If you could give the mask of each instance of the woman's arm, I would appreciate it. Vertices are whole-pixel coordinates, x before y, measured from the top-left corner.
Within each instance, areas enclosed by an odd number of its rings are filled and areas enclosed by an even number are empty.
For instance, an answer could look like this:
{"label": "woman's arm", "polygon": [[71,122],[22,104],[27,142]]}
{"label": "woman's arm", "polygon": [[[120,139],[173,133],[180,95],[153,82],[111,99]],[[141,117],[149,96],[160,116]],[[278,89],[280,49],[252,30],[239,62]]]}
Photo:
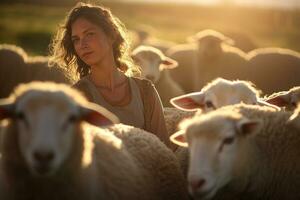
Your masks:
{"label": "woman's arm", "polygon": [[150,107],[148,113],[145,114],[149,116],[145,116],[146,120],[145,119],[146,123],[149,123],[148,126],[146,124],[146,130],[153,133],[164,142],[167,146],[173,150],[175,150],[176,146],[171,143],[169,139],[169,135],[167,131],[166,126],[165,120],[163,112],[163,107],[159,96],[158,93],[153,84],[150,84],[149,90],[145,91],[143,91],[148,93],[146,101],[149,102],[144,106],[148,106]]}

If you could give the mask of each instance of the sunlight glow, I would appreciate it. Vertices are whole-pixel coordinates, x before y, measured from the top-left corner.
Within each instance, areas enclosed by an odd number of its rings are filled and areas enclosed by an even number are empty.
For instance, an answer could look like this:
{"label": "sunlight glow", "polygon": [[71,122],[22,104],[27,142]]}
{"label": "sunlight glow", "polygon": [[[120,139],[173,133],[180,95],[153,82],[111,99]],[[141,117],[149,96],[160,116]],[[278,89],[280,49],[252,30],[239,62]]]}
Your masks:
{"label": "sunlight glow", "polygon": [[148,3],[154,2],[167,3],[190,4],[209,5],[237,5],[251,6],[266,7],[278,7],[291,8],[300,7],[300,1],[298,0],[162,0],[122,0],[125,1],[143,2]]}

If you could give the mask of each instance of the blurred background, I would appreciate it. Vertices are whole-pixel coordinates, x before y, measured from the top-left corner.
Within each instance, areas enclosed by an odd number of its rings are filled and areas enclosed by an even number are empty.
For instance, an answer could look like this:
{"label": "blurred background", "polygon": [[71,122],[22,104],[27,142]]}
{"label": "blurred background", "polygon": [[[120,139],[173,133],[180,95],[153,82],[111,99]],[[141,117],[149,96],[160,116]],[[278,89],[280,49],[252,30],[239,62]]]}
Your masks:
{"label": "blurred background", "polygon": [[[120,18],[127,28],[132,30],[142,27],[155,37],[165,40],[172,41],[178,43],[185,43],[187,37],[203,29],[214,29],[230,36],[237,35],[241,35],[257,47],[276,47],[289,48],[300,52],[300,0],[109,0],[107,1],[89,1],[87,2],[97,3],[110,8],[114,14]],[[29,55],[47,55],[49,43],[56,29],[63,20],[68,10],[75,5],[77,1],[71,0],[0,0],[0,43],[16,44],[24,48]]]}

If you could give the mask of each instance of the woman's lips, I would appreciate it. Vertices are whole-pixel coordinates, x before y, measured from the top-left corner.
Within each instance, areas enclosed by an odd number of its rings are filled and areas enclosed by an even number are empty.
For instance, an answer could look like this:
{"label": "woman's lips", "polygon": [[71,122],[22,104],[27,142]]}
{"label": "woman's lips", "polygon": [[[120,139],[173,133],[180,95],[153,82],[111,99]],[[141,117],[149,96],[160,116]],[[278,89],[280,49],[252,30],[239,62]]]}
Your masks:
{"label": "woman's lips", "polygon": [[87,52],[81,55],[83,56],[81,57],[85,58],[93,53],[91,52]]}

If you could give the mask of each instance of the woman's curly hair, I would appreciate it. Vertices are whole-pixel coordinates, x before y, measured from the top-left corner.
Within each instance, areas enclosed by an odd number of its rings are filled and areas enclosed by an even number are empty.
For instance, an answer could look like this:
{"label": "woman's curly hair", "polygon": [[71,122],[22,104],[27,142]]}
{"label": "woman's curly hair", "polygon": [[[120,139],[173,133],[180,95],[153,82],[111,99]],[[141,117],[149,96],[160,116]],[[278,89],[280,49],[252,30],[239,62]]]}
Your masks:
{"label": "woman's curly hair", "polygon": [[139,75],[140,71],[138,67],[134,63],[131,58],[129,52],[130,51],[126,28],[118,18],[112,15],[112,13],[107,9],[103,7],[84,3],[80,2],[73,8],[71,10],[67,16],[64,24],[60,26],[50,46],[50,50],[51,54],[50,59],[50,64],[54,63],[64,68],[67,68],[75,79],[77,79],[79,74],[80,79],[81,78],[89,74],[90,70],[90,66],[89,66],[79,58],[75,51],[72,41],[71,36],[72,32],[72,24],[79,18],[83,18],[96,25],[100,27],[104,32],[108,36],[112,37],[114,40],[112,48],[113,48],[113,53],[116,64],[116,66],[128,76],[132,76]]}

